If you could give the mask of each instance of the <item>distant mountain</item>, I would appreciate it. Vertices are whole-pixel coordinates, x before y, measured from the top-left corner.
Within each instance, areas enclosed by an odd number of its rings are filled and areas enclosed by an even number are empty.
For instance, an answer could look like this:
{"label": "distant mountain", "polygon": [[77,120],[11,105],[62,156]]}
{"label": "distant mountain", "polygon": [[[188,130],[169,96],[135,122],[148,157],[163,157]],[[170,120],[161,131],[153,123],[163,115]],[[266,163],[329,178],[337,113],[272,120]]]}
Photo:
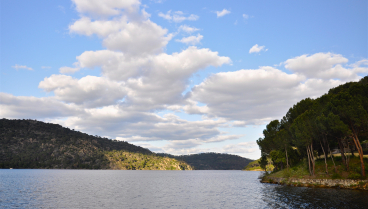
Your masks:
{"label": "distant mountain", "polygon": [[147,149],[124,142],[90,135],[69,129],[56,124],[46,123],[34,120],[16,120],[0,119],[0,168],[42,168],[75,169],[125,169],[154,170],[192,170],[189,165],[181,161],[171,158],[159,156]]}
{"label": "distant mountain", "polygon": [[162,156],[173,158],[180,160],[185,162],[191,166],[196,170],[241,170],[254,160],[253,160],[235,155],[218,153],[214,153],[210,152],[211,153],[204,153],[189,155],[185,155],[177,156],[164,153],[157,153],[157,155]]}

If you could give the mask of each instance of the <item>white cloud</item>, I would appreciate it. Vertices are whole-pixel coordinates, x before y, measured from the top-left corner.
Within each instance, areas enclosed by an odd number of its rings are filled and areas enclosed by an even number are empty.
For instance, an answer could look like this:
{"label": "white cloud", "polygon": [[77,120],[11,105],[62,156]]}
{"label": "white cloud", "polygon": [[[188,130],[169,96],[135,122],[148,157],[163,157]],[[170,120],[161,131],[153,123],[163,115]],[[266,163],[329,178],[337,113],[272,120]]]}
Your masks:
{"label": "white cloud", "polygon": [[51,69],[51,67],[49,66],[43,66],[40,68],[45,69]]}
{"label": "white cloud", "polygon": [[66,104],[57,100],[57,99],[48,97],[42,98],[31,97],[21,96],[14,96],[10,94],[0,92],[0,118],[25,118],[38,119],[51,118],[66,117],[76,115],[83,113],[83,110],[77,106],[72,104]]}
{"label": "white cloud", "polygon": [[327,53],[317,53],[309,56],[305,55],[299,56],[285,61],[285,68],[289,69],[294,72],[305,76],[309,78],[334,79],[339,79],[344,81],[357,80],[361,77],[356,74],[361,73],[368,72],[368,67],[361,67],[360,65],[365,63],[365,60],[360,61],[350,66],[353,68],[346,68],[342,65],[347,63],[348,59],[339,54]]}
{"label": "white cloud", "polygon": [[72,24],[69,27],[70,32],[88,36],[96,34],[103,39],[103,45],[107,47],[107,49],[116,51],[117,50],[132,55],[137,55],[157,53],[161,52],[173,35],[167,33],[167,29],[164,29],[149,20],[139,21],[131,21],[125,16],[120,17],[112,20],[101,20],[91,21],[91,19],[87,17],[83,17]]}
{"label": "white cloud", "polygon": [[81,117],[69,117],[67,120],[57,121],[66,126],[87,132],[92,134],[97,133],[121,140],[133,142],[134,141],[171,141],[184,143],[188,143],[188,141],[197,141],[197,144],[206,143],[217,140],[217,141],[231,139],[235,139],[239,136],[228,135],[230,136],[222,136],[224,133],[219,132],[218,128],[224,121],[205,120],[201,121],[188,121],[181,119],[174,115],[170,114],[161,117],[153,113],[144,112],[128,111],[123,107],[118,105],[111,106],[106,106],[99,109],[87,109]]}
{"label": "white cloud", "polygon": [[185,17],[183,12],[179,11],[173,12],[170,10],[165,14],[161,12],[157,15],[169,21],[172,21],[178,23],[187,20],[191,21],[195,21],[199,19],[199,16],[192,14],[186,17]]}
{"label": "white cloud", "polygon": [[266,51],[269,49],[265,49],[265,46],[258,46],[258,44],[255,44],[249,51],[249,53],[257,53],[261,51]]}
{"label": "white cloud", "polygon": [[332,80],[324,81],[320,79],[308,80],[303,76],[294,74],[288,74],[272,67],[261,67],[260,69],[252,70],[242,70],[231,72],[218,73],[209,77],[199,85],[195,86],[192,90],[190,99],[196,101],[206,104],[206,106],[198,107],[182,108],[189,113],[193,113],[187,110],[197,110],[197,114],[202,110],[206,110],[201,113],[213,117],[218,117],[225,118],[230,121],[244,121],[243,123],[239,122],[234,123],[235,126],[241,125],[243,126],[251,124],[264,124],[272,119],[281,118],[293,104],[304,98],[320,96],[331,88],[343,83],[337,80]]}
{"label": "white cloud", "polygon": [[146,109],[159,109],[163,107],[162,105],[170,105],[183,102],[184,100],[182,93],[186,88],[189,79],[192,74],[211,65],[217,67],[231,62],[230,58],[219,56],[217,52],[213,52],[208,49],[200,49],[192,46],[181,52],[170,55],[163,53],[153,56],[131,58],[124,55],[124,53],[106,50],[96,51],[87,51],[77,57],[78,62],[75,65],[85,68],[101,67],[102,74],[111,80],[120,81],[125,81],[124,85],[128,90],[126,98],[126,103],[133,104],[135,108]]}
{"label": "white cloud", "polygon": [[162,28],[149,20],[137,23],[129,22],[124,29],[117,33],[110,34],[103,42],[104,46],[111,50],[118,50],[128,54],[137,55],[157,53],[162,52],[163,48],[167,45],[168,41],[172,38],[172,35],[164,36],[167,34],[167,30]]}
{"label": "white cloud", "polygon": [[28,67],[24,65],[20,65],[16,64],[13,66],[11,67],[17,70],[22,69],[30,70],[34,70],[30,67]]}
{"label": "white cloud", "polygon": [[102,17],[115,16],[121,14],[123,9],[124,10],[133,11],[140,5],[140,1],[138,0],[102,0],[104,1],[96,0],[72,0],[75,5],[77,11],[82,14],[87,14],[96,17]]}
{"label": "white cloud", "polygon": [[202,35],[198,34],[196,35],[198,36],[193,36],[185,37],[179,40],[180,39],[175,40],[178,42],[184,43],[188,45],[195,45],[199,44],[203,37]]}
{"label": "white cloud", "polygon": [[183,31],[187,33],[192,33],[199,30],[198,28],[192,27],[185,25],[181,25],[178,30],[181,31]]}
{"label": "white cloud", "polygon": [[112,20],[98,20],[92,21],[91,18],[87,17],[82,17],[69,26],[69,31],[72,33],[77,33],[77,34],[90,36],[94,34],[96,34],[100,37],[106,37],[111,34],[113,33],[117,33],[125,27],[126,27],[127,23],[127,18],[123,16],[124,17],[114,19]]}
{"label": "white cloud", "polygon": [[243,142],[236,144],[232,144],[226,145],[222,148],[222,152],[225,153],[235,153],[239,154],[240,153],[242,154],[247,153],[251,153],[255,152],[259,150],[258,145],[255,143],[257,142]]}
{"label": "white cloud", "polygon": [[217,17],[222,17],[223,16],[231,13],[229,10],[225,9],[221,10],[223,11],[216,11]]}
{"label": "white cloud", "polygon": [[52,75],[51,77],[47,78],[40,82],[39,87],[48,92],[53,91],[57,99],[63,101],[70,103],[81,104],[87,107],[97,107],[114,104],[119,100],[123,99],[126,95],[127,91],[122,84],[114,81],[111,81],[103,77],[87,76],[80,79],[79,80],[65,75]]}
{"label": "white cloud", "polygon": [[60,69],[59,67],[59,72],[63,74],[72,74],[80,70],[80,68],[76,67],[75,68],[69,67],[61,67]]}
{"label": "white cloud", "polygon": [[249,15],[245,14],[242,15],[244,19],[248,19],[249,17]]}

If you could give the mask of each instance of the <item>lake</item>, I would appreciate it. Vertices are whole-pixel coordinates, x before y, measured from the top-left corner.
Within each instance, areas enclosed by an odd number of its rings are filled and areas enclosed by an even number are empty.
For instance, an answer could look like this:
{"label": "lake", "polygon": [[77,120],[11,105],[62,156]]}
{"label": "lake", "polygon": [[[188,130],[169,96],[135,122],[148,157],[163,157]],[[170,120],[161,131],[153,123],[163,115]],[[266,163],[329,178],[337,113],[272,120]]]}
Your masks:
{"label": "lake", "polygon": [[368,191],[295,187],[268,184],[260,184],[258,177],[261,172],[241,171],[142,171],[102,170],[58,170],[16,169],[10,170],[0,169],[0,208],[368,208]]}

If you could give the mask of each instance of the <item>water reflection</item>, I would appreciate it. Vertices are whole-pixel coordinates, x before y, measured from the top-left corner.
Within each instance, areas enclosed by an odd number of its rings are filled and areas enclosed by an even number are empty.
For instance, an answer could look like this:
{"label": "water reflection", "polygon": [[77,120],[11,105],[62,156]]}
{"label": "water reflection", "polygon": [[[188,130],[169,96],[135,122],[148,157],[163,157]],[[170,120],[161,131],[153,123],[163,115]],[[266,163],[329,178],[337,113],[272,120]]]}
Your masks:
{"label": "water reflection", "polygon": [[317,188],[299,187],[285,186],[269,184],[265,184],[264,188],[262,191],[262,200],[267,203],[267,207],[272,208],[337,208],[341,209],[345,208],[349,209],[356,208],[368,208],[368,191],[348,190],[343,189],[323,188]]}
{"label": "water reflection", "polygon": [[23,208],[166,208],[365,208],[368,204],[368,192],[364,191],[294,187],[290,187],[270,184],[260,184],[258,178],[259,172],[229,171],[139,171],[73,170],[0,170],[0,208],[18,207]]}

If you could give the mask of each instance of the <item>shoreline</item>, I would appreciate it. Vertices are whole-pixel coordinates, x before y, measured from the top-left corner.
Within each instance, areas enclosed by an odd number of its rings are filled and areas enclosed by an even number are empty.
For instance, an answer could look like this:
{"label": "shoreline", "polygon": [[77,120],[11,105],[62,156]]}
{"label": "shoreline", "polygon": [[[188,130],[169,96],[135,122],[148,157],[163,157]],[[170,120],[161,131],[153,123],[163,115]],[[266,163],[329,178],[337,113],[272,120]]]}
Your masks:
{"label": "shoreline", "polygon": [[291,186],[304,187],[325,188],[339,188],[344,189],[363,190],[368,191],[368,180],[363,180],[341,179],[311,179],[289,178],[269,177],[265,177],[259,182],[264,183],[268,183],[284,185]]}

